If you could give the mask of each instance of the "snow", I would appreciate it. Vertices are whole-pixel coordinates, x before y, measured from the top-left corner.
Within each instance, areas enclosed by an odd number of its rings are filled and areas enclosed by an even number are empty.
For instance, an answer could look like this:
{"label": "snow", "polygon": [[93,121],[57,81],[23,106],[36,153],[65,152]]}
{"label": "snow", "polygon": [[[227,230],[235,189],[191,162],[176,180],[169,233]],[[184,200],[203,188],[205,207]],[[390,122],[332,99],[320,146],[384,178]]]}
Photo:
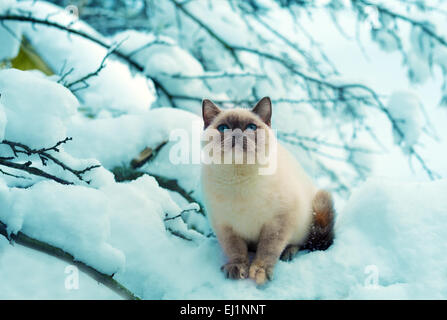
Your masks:
{"label": "snow", "polygon": [[[137,113],[148,109],[155,100],[155,94],[152,82],[140,74],[133,74],[126,64],[111,56],[106,62],[104,69],[96,76],[88,80],[88,88],[77,91],[78,98],[83,101],[84,107],[89,113],[95,114],[104,108],[117,115],[126,112]],[[48,64],[55,73],[59,75],[58,80],[65,75],[64,80],[69,84],[93,72],[99,68],[103,59],[107,53],[107,49],[79,36],[70,36],[53,28],[31,24],[25,24],[23,31],[24,35],[30,40],[33,47]],[[99,38],[111,46],[120,44],[105,39],[90,27],[65,10],[59,7],[44,1],[23,1],[18,5],[21,9],[43,19],[49,16],[49,20],[58,24],[67,25],[74,29]],[[73,88],[78,89],[85,87],[82,83]]]}
{"label": "snow", "polygon": [[[7,59],[11,59],[15,57],[19,53],[20,43],[16,40],[21,38],[21,32],[22,28],[19,23],[8,21],[7,22],[3,21],[4,25],[0,30],[0,44],[1,42],[0,51],[0,62]],[[4,14],[9,12],[13,12],[17,4],[16,0],[3,0],[0,4],[0,14]]]}
{"label": "snow", "polygon": [[106,213],[110,209],[106,199],[99,191],[79,186],[63,186],[55,182],[43,181],[27,189],[12,189],[8,191],[3,190],[3,199],[8,198],[9,201],[2,203],[0,219],[8,225],[8,232],[16,234],[19,230],[31,237],[48,243],[72,254],[77,260],[88,261],[103,273],[111,274],[124,267],[125,258],[123,253],[111,246],[107,241],[110,236],[110,228]]}
{"label": "snow", "polygon": [[[2,289],[0,292],[0,299],[4,300],[23,299],[37,299],[41,300],[50,299],[62,300],[99,299],[99,300],[120,299],[119,296],[82,272],[74,273],[73,265],[70,265],[56,258],[51,257],[31,249],[16,245],[12,246],[5,238],[0,238],[0,281],[2,284]],[[67,286],[65,282],[69,282],[71,274],[74,276],[73,281],[74,286]]]}
{"label": "snow", "polygon": [[83,262],[106,274],[116,274],[116,279],[135,290],[137,294],[144,296],[144,291],[150,291],[150,281],[142,282],[154,268],[158,272],[153,276],[160,277],[162,269],[166,268],[163,254],[168,247],[174,259],[174,248],[181,248],[178,240],[166,233],[166,227],[183,233],[193,239],[201,239],[201,235],[189,229],[180,219],[175,219],[165,227],[163,219],[178,215],[181,211],[177,204],[171,199],[168,192],[160,188],[153,177],[144,176],[135,181],[120,184],[116,183],[106,185],[97,190],[81,186],[65,186],[49,181],[40,182],[27,189],[8,188],[3,184],[0,189],[1,204],[0,211],[0,220],[8,225],[8,231],[14,233],[21,231],[30,236],[58,247],[73,255],[75,259]]}
{"label": "snow", "polygon": [[[141,237],[141,233],[134,233],[130,227],[138,225],[143,233],[151,233],[151,238],[164,233],[164,238],[168,238],[163,222],[163,218],[175,216],[181,212],[177,204],[172,200],[167,192],[159,187],[153,177],[144,176],[135,181],[122,184],[114,183],[106,185],[98,189],[94,189],[82,186],[64,186],[52,181],[42,181],[27,189],[15,188],[8,188],[2,183],[0,190],[0,195],[2,202],[0,209],[0,218],[8,227],[8,233],[23,232],[29,236],[43,241],[67,251],[79,260],[106,274],[113,274],[129,268],[129,254],[120,250],[123,246],[133,253],[135,244],[133,237]],[[188,233],[187,227],[179,218],[168,225],[174,230],[181,230]],[[201,236],[190,230],[192,238]],[[111,241],[112,233],[116,243]]]}
{"label": "snow", "polygon": [[[151,248],[157,257],[146,263],[136,263],[146,267],[143,277],[147,283],[135,285],[137,292],[143,292],[143,297],[151,299],[331,299],[367,299],[384,298],[397,299],[442,298],[447,292],[445,266],[446,235],[444,231],[447,224],[447,201],[438,195],[447,191],[447,180],[437,182],[405,184],[381,180],[367,182],[354,192],[346,207],[338,214],[336,226],[336,239],[332,247],[323,252],[302,253],[290,263],[278,262],[275,272],[275,279],[263,288],[257,288],[251,280],[234,281],[226,280],[219,269],[225,258],[215,238],[202,241],[195,247],[180,241],[174,244],[164,239],[154,240],[159,234],[151,235],[149,240],[134,239],[146,244],[151,242]],[[373,271],[378,271],[378,283],[371,286],[367,278]],[[129,281],[118,273],[118,278],[124,282]]]}
{"label": "snow", "polygon": [[[85,177],[93,182],[88,186],[75,185],[65,186],[52,181],[41,181],[25,189],[17,188],[0,180],[0,220],[7,225],[9,233],[23,232],[29,236],[60,248],[103,273],[110,274],[118,273],[130,282],[140,280],[133,277],[133,259],[140,256],[142,246],[135,251],[133,238],[129,236],[136,225],[143,229],[134,235],[139,238],[142,232],[148,232],[162,240],[161,233],[167,239],[166,228],[188,234],[192,240],[201,236],[192,230],[180,219],[173,219],[165,225],[163,219],[181,214],[181,209],[170,197],[167,191],[161,189],[153,178],[145,176],[131,183],[123,184],[115,183],[112,174],[103,167],[94,170]],[[148,145],[155,147],[161,142],[168,141],[171,130],[180,128],[191,131],[193,122],[203,126],[198,117],[181,110],[174,111],[166,108],[150,110],[141,115],[126,115],[114,118],[89,119],[76,116],[78,101],[66,88],[33,72],[25,72],[11,69],[0,72],[0,84],[3,94],[2,98],[9,119],[18,119],[7,124],[5,136],[9,140],[19,141],[35,148],[53,144],[70,134],[76,142],[61,148],[58,157],[67,164],[90,165],[91,161],[84,163],[81,158],[98,159],[111,168],[137,155],[142,148]],[[123,229],[123,224],[134,212],[136,219]],[[30,88],[27,95],[20,94],[24,88]],[[42,106],[36,116],[34,106]],[[187,209],[197,209],[196,205],[188,205]],[[122,135],[116,135],[117,128],[123,131]],[[111,241],[112,229],[116,240]],[[123,195],[129,201],[123,202]],[[63,176],[63,172],[57,172],[59,176]],[[52,131],[45,131],[41,129],[48,128]],[[131,272],[129,277],[125,271]]]}
{"label": "snow", "polygon": [[[13,69],[9,69],[0,71],[0,90],[2,93],[1,100],[3,105],[8,119],[9,119],[5,134],[5,139],[12,141],[19,141],[30,146],[32,148],[39,148],[43,145],[51,146],[62,140],[66,137],[66,133],[64,123],[69,117],[75,114],[79,103],[69,90],[61,85],[47,80],[40,75],[30,72],[26,72]],[[22,91],[26,90],[26,96]],[[40,108],[37,112],[35,108]]]}
{"label": "snow", "polygon": [[[146,299],[316,299],[366,299],[385,298],[398,299],[443,298],[447,293],[445,266],[447,262],[444,253],[446,249],[447,201],[438,195],[447,192],[447,180],[427,183],[400,183],[383,180],[369,181],[355,191],[345,207],[338,213],[336,225],[336,239],[332,247],[323,252],[302,253],[290,263],[278,262],[275,273],[275,279],[263,288],[257,288],[251,280],[231,281],[224,278],[219,267],[225,262],[225,258],[215,238],[203,238],[190,229],[189,233],[196,239],[193,243],[168,235],[162,220],[166,214],[172,217],[179,213],[179,208],[171,199],[168,192],[158,188],[154,178],[143,176],[135,181],[122,184],[110,184],[96,191],[79,186],[61,186],[52,182],[40,182],[29,190],[1,190],[3,208],[0,212],[10,212],[16,217],[24,217],[22,231],[57,245],[74,254],[76,258],[103,271],[115,273],[115,278],[139,296]],[[377,283],[368,283],[370,273],[377,273]],[[0,218],[14,226],[19,224],[4,217]],[[6,211],[5,203],[13,204]]]}
{"label": "snow", "polygon": [[[64,149],[74,157],[98,159],[105,168],[110,170],[123,165],[128,166],[132,160],[146,147],[156,148],[163,143],[168,142],[158,153],[155,159],[144,165],[140,170],[152,174],[161,175],[168,178],[176,179],[181,187],[199,198],[200,163],[193,163],[193,152],[188,155],[188,163],[181,164],[173,166],[171,160],[171,149],[175,146],[182,147],[189,151],[193,143],[197,144],[203,127],[203,122],[198,116],[183,110],[168,108],[157,108],[143,112],[138,115],[125,115],[113,118],[86,119],[82,117],[73,117],[67,129],[67,133],[76,143],[67,144]],[[171,137],[171,132],[180,132],[188,138],[178,141]],[[200,151],[200,146],[196,145],[196,149]]]}
{"label": "snow", "polygon": [[377,29],[372,31],[372,40],[378,43],[383,50],[389,52],[390,52],[394,51],[398,49],[398,43],[396,39],[393,35],[393,34],[385,30],[381,29]]}
{"label": "snow", "polygon": [[[176,288],[169,288],[170,281],[161,295],[155,298],[197,299],[249,299],[253,298],[274,299],[354,299],[386,298],[395,299],[441,298],[446,295],[445,266],[447,262],[444,254],[446,247],[445,234],[447,201],[439,197],[440,192],[447,192],[447,181],[406,184],[379,180],[367,182],[359,189],[354,192],[345,209],[339,213],[336,226],[337,237],[333,246],[324,252],[301,253],[296,259],[289,263],[279,262],[276,268],[275,279],[263,288],[257,288],[251,280],[233,281],[225,280],[218,268],[225,260],[215,239],[180,254],[178,270],[174,265],[169,264],[173,269],[169,277],[178,278],[177,272],[188,276],[178,283]],[[372,286],[367,280],[372,271],[378,271],[378,283]],[[200,277],[193,271],[197,268],[201,270]],[[152,290],[157,291],[157,283]]]}
{"label": "snow", "polygon": [[406,148],[412,147],[416,144],[421,133],[423,115],[421,115],[421,104],[417,96],[411,93],[405,92],[395,92],[389,97],[388,108],[391,114],[397,123],[396,124],[400,131],[404,136],[403,140],[396,132],[395,137],[397,143],[403,142]]}
{"label": "snow", "polygon": [[3,14],[8,11],[14,8],[15,4],[16,6],[16,1],[14,0],[4,0],[0,5],[0,14]]}
{"label": "snow", "polygon": [[[444,272],[447,261],[443,253],[447,248],[444,229],[447,222],[447,201],[438,195],[445,193],[447,186],[447,180],[428,183],[406,183],[386,182],[378,180],[367,183],[359,190],[354,193],[338,223],[339,230],[337,242],[349,243],[349,239],[357,241],[364,241],[365,246],[350,249],[357,251],[363,261],[377,266],[380,272],[379,289],[385,296],[396,298],[427,299],[438,299],[444,297],[447,292]],[[354,291],[350,297],[363,296],[364,290]],[[394,292],[398,285],[403,292]],[[347,230],[341,230],[341,226],[346,226]]]}
{"label": "snow", "polygon": [[409,78],[415,83],[423,83],[429,79],[430,75],[430,67],[428,63],[420,58],[417,54],[416,54],[412,52],[408,55],[407,61],[409,70],[408,71]]}
{"label": "snow", "polygon": [[[194,122],[198,122],[201,126],[201,120],[196,116],[183,110],[174,110],[170,108],[158,108],[135,115],[125,115],[114,118],[86,119],[82,117],[74,117],[71,124],[68,127],[68,135],[74,138],[79,143],[66,146],[66,150],[76,156],[85,156],[94,158],[100,160],[103,165],[108,168],[112,168],[124,162],[130,163],[132,159],[147,146],[155,148],[163,142],[169,141],[170,132],[175,129],[184,130],[189,133]],[[116,133],[119,128],[119,134]]]}
{"label": "snow", "polygon": [[7,118],[4,110],[4,106],[0,103],[0,141],[2,141],[4,139],[6,126],[7,122]]}
{"label": "snow", "polygon": [[[157,79],[165,88],[169,88],[169,94],[179,96],[211,96],[222,99],[229,98],[224,94],[219,92],[224,92],[225,87],[221,87],[211,86],[212,90],[200,79],[192,79],[188,81],[186,86],[184,81],[174,78],[177,76],[200,76],[205,74],[204,70],[199,61],[195,58],[186,50],[178,46],[173,39],[166,37],[157,37],[153,34],[149,34],[131,30],[119,33],[113,37],[114,41],[120,43],[122,42],[121,51],[131,57],[141,65],[144,69],[145,74],[154,79]],[[191,110],[198,113],[200,105],[200,101],[190,101],[187,99],[180,99],[181,103],[183,109]],[[132,39],[130,42],[125,39]]]}

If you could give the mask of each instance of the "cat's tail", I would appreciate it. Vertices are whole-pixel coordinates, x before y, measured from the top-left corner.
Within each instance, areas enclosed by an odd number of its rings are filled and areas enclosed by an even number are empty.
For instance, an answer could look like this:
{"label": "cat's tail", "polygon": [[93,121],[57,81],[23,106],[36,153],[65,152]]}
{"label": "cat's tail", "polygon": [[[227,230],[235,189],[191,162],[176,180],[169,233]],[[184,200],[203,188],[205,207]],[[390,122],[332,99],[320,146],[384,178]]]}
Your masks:
{"label": "cat's tail", "polygon": [[319,190],[314,197],[312,202],[313,220],[308,237],[301,249],[306,249],[311,251],[318,250],[325,250],[332,245],[334,237],[334,212],[333,201],[330,193],[323,190]]}

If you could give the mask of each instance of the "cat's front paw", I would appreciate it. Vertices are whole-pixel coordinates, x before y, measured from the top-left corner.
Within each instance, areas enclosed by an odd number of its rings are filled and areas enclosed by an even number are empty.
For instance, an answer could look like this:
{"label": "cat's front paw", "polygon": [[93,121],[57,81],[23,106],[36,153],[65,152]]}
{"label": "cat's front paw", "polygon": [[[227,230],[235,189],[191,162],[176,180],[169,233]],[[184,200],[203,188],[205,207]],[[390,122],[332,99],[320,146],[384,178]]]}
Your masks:
{"label": "cat's front paw", "polygon": [[272,280],[273,278],[273,272],[274,266],[266,265],[264,263],[254,261],[250,267],[249,272],[249,277],[255,281],[257,285],[261,285],[265,284],[268,280]]}
{"label": "cat's front paw", "polygon": [[248,276],[248,272],[249,266],[248,262],[228,262],[228,263],[222,266],[221,269],[224,273],[227,278],[234,279],[246,279]]}

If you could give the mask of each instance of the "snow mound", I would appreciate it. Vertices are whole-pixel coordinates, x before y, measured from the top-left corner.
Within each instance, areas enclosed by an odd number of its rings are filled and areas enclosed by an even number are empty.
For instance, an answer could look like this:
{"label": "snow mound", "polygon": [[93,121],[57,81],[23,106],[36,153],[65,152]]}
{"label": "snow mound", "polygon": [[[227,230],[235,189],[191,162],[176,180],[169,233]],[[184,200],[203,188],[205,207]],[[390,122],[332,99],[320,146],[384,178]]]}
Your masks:
{"label": "snow mound", "polygon": [[[2,289],[0,292],[0,299],[4,300],[21,299],[42,299],[66,300],[97,299],[101,300],[110,299],[120,299],[121,297],[82,272],[76,273],[74,266],[51,256],[46,255],[32,249],[16,245],[12,246],[7,239],[0,237],[0,281],[2,284]],[[73,280],[67,277],[71,275],[75,277]]]}
{"label": "snow mound", "polygon": [[[75,96],[65,87],[49,80],[39,72],[33,71],[21,71],[14,69],[0,70],[0,90],[1,94],[0,113],[0,138],[24,145],[32,149],[50,148],[67,137],[67,128],[77,111],[79,103]],[[34,166],[68,181],[87,184],[85,181],[92,181],[91,186],[95,187],[114,181],[112,174],[103,168],[97,168],[84,174],[84,182],[82,182],[69,171],[64,169],[52,161],[44,163],[38,156],[29,156],[23,153],[14,154],[8,145],[0,145],[0,153],[4,156],[17,156],[17,161],[21,162],[32,161]],[[66,153],[63,144],[58,147],[59,152],[49,151],[56,158],[75,170],[82,170],[92,165],[98,165],[99,161],[92,157],[88,159],[82,156],[78,158]],[[2,176],[9,186],[17,186],[26,187],[43,178],[29,175],[23,176],[24,172],[17,171],[15,172],[26,179],[17,179],[11,176]],[[77,141],[69,141],[68,144],[73,144],[79,146]],[[15,173],[13,168],[10,173]],[[23,94],[24,89],[27,93]]]}
{"label": "snow mound", "polygon": [[[430,298],[438,299],[447,295],[446,276],[445,269],[447,265],[447,257],[442,253],[447,251],[447,235],[445,231],[447,224],[447,201],[438,195],[447,193],[447,180],[425,183],[394,183],[376,180],[365,184],[362,188],[354,193],[338,224],[339,234],[334,250],[339,249],[343,241],[351,251],[345,250],[345,257],[354,253],[360,261],[376,266],[379,273],[377,289],[381,294],[370,294],[372,297],[425,299]],[[370,293],[364,288],[357,286],[351,293],[351,298],[360,297],[368,298]]]}
{"label": "snow mound", "polygon": [[[120,274],[131,282],[140,283],[143,278],[136,275],[139,269],[147,270],[149,262],[153,259],[160,242],[166,241],[174,248],[172,237],[166,230],[164,218],[178,216],[181,211],[177,204],[173,201],[167,191],[159,187],[155,179],[146,175],[129,183],[112,183],[97,189],[80,186],[65,186],[52,181],[42,181],[27,189],[15,188],[8,188],[4,183],[0,183],[0,220],[7,225],[9,233],[15,234],[20,231],[31,237],[60,248],[74,256],[76,260],[83,262],[106,274]],[[171,230],[181,232],[192,239],[201,239],[200,234],[187,228],[186,224],[180,219],[173,219],[169,226]],[[162,254],[161,250],[156,256]]]}
{"label": "snow mound", "polygon": [[[189,152],[194,142],[199,142],[203,124],[201,118],[189,112],[183,110],[170,108],[155,108],[137,115],[123,115],[115,118],[87,119],[83,117],[73,117],[72,121],[67,128],[68,134],[76,143],[67,144],[64,149],[75,157],[98,159],[104,167],[110,170],[117,166],[128,164],[146,147],[156,148],[164,142],[168,142],[158,153],[155,158],[140,169],[146,172],[177,180],[181,187],[199,197],[200,163],[192,163],[192,153],[188,163],[174,165],[170,159],[172,148],[181,146]],[[184,134],[185,139],[171,136],[171,132],[178,132]],[[196,149],[201,149],[198,143]]]}
{"label": "snow mound", "polygon": [[183,129],[189,133],[194,122],[202,123],[200,118],[191,113],[181,110],[169,108],[157,108],[137,115],[124,115],[114,118],[86,119],[83,117],[74,117],[68,128],[68,133],[79,143],[66,146],[66,150],[75,156],[90,157],[100,160],[103,165],[108,168],[112,168],[124,162],[130,163],[133,157],[137,156],[145,147],[149,146],[155,148],[163,142],[169,141],[170,131],[176,129]]}
{"label": "snow mound", "polygon": [[0,213],[0,220],[7,224],[8,232],[16,234],[19,230],[31,237],[58,247],[71,254],[78,260],[87,262],[103,273],[111,274],[119,270],[124,266],[125,258],[123,253],[111,246],[108,242],[110,235],[110,227],[106,212],[110,210],[106,197],[96,190],[90,188],[77,186],[64,186],[51,181],[43,181],[27,189],[19,189],[1,190],[3,200],[8,197],[9,201],[3,201]]}
{"label": "snow mound", "polygon": [[[8,121],[5,134],[5,139],[13,141],[19,141],[27,145],[32,148],[40,148],[45,145],[49,146],[53,145],[66,137],[65,121],[77,112],[76,110],[79,105],[78,101],[70,91],[61,85],[48,80],[39,74],[34,72],[25,72],[14,69],[0,70],[0,85],[1,99]],[[23,93],[26,88],[26,94]]]}

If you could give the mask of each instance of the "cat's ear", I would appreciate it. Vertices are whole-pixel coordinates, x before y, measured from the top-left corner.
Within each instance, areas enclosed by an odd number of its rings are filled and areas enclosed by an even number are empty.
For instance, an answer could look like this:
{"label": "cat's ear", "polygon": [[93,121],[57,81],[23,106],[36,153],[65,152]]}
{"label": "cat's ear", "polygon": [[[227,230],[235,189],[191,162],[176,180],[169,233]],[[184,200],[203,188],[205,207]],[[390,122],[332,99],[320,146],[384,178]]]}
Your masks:
{"label": "cat's ear", "polygon": [[252,112],[256,114],[269,126],[271,126],[272,109],[272,105],[271,100],[269,97],[265,97],[260,100],[257,103],[252,110]]}
{"label": "cat's ear", "polygon": [[204,129],[205,129],[210,125],[213,120],[221,111],[212,101],[208,99],[204,99],[202,102],[202,113],[204,124]]}

